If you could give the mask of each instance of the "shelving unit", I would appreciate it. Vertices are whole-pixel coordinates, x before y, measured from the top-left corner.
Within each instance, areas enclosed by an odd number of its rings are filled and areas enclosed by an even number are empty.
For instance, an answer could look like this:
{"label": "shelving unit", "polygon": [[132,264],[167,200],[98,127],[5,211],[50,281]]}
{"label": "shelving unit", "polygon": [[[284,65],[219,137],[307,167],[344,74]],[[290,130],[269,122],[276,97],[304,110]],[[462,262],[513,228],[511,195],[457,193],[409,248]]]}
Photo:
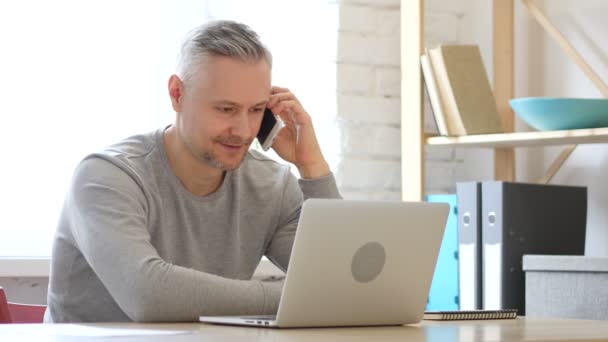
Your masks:
{"label": "shelving unit", "polygon": [[537,146],[563,145],[576,144],[608,143],[608,128],[597,128],[595,129],[585,129],[554,131],[519,132],[513,133],[471,135],[459,137],[453,137],[437,136],[427,137],[425,141],[427,146],[444,146],[467,147],[490,148],[507,148]]}
{"label": "shelving unit", "polygon": [[[514,0],[493,0],[493,91],[505,133],[464,136],[460,137],[428,136],[423,131],[423,95],[422,76],[419,64],[419,59],[424,50],[424,0],[401,0],[401,63],[402,81],[401,85],[402,179],[402,200],[407,201],[420,201],[424,196],[425,146],[442,146],[492,148],[495,152],[494,167],[496,180],[515,181],[515,147],[562,145],[570,145],[559,155],[540,182],[548,182],[573,151],[577,144],[608,143],[608,128],[584,129],[557,131],[527,132],[514,132],[514,115],[508,102],[514,95]],[[597,76],[559,32],[533,3],[533,0],[522,0],[531,13],[564,50],[581,68],[607,97],[608,88]]]}

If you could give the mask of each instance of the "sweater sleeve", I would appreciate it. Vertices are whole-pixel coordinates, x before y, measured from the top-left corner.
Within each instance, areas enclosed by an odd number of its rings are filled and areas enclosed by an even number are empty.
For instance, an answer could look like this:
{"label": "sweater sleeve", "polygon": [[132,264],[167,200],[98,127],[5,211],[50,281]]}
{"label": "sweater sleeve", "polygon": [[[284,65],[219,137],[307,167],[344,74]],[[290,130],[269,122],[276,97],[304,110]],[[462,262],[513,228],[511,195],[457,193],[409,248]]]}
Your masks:
{"label": "sweater sleeve", "polygon": [[230,279],[174,265],[162,259],[152,244],[147,225],[148,203],[142,189],[133,178],[117,166],[103,159],[91,158],[82,162],[77,169],[67,199],[68,214],[77,247],[118,305],[131,320],[141,322],[164,321],[196,321],[200,315],[227,315],[272,314],[276,312],[282,284]]}
{"label": "sweater sleeve", "polygon": [[285,272],[288,265],[297,226],[302,206],[304,200],[311,198],[329,198],[340,199],[342,198],[337,187],[335,179],[333,174],[314,179],[297,179],[289,173],[284,192],[278,227],[274,234],[265,255],[278,267]]}

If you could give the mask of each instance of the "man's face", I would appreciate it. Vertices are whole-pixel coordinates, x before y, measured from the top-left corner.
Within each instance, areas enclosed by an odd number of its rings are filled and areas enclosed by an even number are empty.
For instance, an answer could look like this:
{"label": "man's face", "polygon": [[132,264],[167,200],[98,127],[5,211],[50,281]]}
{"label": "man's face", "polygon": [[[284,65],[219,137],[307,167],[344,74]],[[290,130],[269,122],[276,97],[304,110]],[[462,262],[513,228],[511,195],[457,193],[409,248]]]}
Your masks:
{"label": "man's face", "polygon": [[182,97],[176,109],[177,113],[176,127],[179,136],[195,158],[221,170],[234,170],[240,165],[259,129],[263,115],[271,90],[270,68],[266,61],[246,62],[223,56],[211,56],[200,67],[195,77],[182,87],[183,91]]}

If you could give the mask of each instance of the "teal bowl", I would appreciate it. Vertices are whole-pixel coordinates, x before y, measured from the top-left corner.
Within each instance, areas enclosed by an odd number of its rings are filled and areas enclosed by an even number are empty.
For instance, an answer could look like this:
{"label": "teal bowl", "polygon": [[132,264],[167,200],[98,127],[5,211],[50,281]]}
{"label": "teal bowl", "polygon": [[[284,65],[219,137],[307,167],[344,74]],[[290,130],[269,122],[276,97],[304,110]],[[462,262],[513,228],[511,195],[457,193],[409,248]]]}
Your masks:
{"label": "teal bowl", "polygon": [[578,129],[589,128],[608,127],[608,99],[561,98],[532,97],[530,98],[521,98],[513,99],[509,101],[512,108],[517,115],[530,126],[540,131]]}

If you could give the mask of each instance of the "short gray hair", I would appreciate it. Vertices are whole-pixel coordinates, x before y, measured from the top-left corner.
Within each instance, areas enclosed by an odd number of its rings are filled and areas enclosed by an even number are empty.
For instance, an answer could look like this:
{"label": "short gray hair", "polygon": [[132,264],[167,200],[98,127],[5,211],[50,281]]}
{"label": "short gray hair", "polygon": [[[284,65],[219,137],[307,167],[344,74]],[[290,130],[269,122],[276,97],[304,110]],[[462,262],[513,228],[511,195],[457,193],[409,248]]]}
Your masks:
{"label": "short gray hair", "polygon": [[272,55],[265,45],[261,42],[259,36],[251,28],[244,24],[226,20],[210,21],[196,28],[191,31],[183,43],[181,48],[177,66],[177,75],[185,82],[189,82],[196,74],[200,66],[210,56],[218,55],[236,58],[248,62],[256,62],[264,59],[272,68]]}

